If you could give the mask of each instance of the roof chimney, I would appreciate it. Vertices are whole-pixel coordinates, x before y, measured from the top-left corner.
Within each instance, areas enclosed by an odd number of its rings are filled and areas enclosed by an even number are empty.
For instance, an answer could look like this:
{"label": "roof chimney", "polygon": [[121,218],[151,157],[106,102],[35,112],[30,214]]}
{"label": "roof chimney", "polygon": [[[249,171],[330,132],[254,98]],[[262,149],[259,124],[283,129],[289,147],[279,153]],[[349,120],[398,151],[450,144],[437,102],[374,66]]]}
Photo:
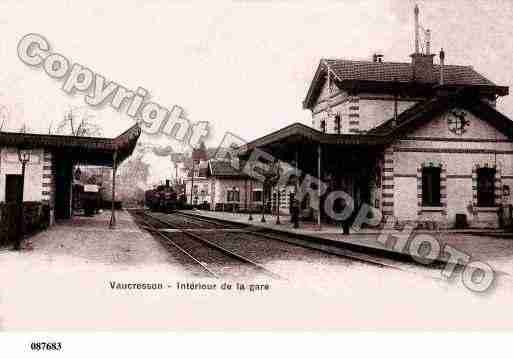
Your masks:
{"label": "roof chimney", "polygon": [[379,62],[379,63],[383,62],[383,58],[384,56],[383,54],[375,53],[373,55],[373,62]]}
{"label": "roof chimney", "polygon": [[425,54],[413,54],[409,56],[412,56],[413,80],[417,81],[426,82],[436,82],[436,79],[434,77],[433,64],[433,60],[434,54],[427,55]]}

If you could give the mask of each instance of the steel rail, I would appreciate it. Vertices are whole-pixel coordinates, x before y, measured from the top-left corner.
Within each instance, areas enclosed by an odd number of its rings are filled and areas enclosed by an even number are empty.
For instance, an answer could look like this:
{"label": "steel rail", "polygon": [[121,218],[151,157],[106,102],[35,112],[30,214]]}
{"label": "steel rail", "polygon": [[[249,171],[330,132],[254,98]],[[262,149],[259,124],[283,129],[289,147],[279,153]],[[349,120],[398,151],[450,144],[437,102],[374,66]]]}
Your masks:
{"label": "steel rail", "polygon": [[[208,268],[204,263],[195,257],[190,253],[186,250],[177,244],[164,233],[159,230],[142,218],[143,215],[149,216],[144,213],[142,214],[134,211],[139,218],[138,218],[141,222],[145,223],[145,229],[149,230],[149,231],[158,235],[165,240],[165,243],[173,246],[188,257],[188,258],[192,259],[194,263],[200,266],[204,271],[208,273],[208,275],[215,278],[219,278],[219,276]],[[150,216],[150,218],[155,219],[155,218]]]}
{"label": "steel rail", "polygon": [[[243,263],[248,264],[255,268],[260,272],[266,275],[275,279],[284,279],[283,277],[271,271],[261,264],[254,261],[244,256],[226,248],[215,243],[189,231],[183,229],[179,229],[179,233],[180,232],[186,235],[195,240],[204,244],[221,252],[225,255],[229,256],[238,260]],[[154,216],[147,213],[142,213],[153,220],[163,223],[166,226],[173,226],[174,224],[163,219]],[[162,232],[157,229],[159,235],[166,237],[170,241],[175,242]]]}

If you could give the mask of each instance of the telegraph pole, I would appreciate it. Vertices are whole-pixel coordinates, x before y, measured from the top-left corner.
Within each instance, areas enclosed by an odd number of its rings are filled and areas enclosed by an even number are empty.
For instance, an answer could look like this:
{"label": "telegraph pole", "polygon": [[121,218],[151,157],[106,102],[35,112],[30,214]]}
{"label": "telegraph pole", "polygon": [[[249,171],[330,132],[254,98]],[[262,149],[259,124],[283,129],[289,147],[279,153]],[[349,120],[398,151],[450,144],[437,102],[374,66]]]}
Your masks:
{"label": "telegraph pole", "polygon": [[192,165],[191,182],[191,192],[190,190],[191,198],[191,204],[193,207],[193,196],[194,180],[194,160],[193,158]]}

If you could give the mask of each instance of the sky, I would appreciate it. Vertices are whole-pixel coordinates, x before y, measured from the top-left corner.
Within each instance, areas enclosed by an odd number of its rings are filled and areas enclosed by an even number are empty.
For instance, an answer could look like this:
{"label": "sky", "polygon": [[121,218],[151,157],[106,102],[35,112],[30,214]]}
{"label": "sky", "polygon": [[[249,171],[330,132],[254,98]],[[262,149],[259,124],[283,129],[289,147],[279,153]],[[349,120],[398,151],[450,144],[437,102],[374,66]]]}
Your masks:
{"label": "sky", "polygon": [[[48,132],[49,125],[58,123],[70,107],[80,107],[103,127],[105,136],[113,137],[130,127],[134,122],[122,112],[106,107],[99,109],[86,106],[83,94],[68,95],[61,89],[62,81],[52,79],[40,68],[32,68],[21,62],[16,53],[18,41],[27,33],[39,33],[48,40],[53,51],[133,90],[140,86],[148,90],[152,100],[170,109],[175,105],[183,107],[192,122],[209,121],[211,131],[206,144],[215,148],[227,130],[246,140],[251,140],[295,122],[311,124],[311,114],[302,108],[302,103],[320,58],[370,59],[373,53],[378,51],[384,54],[384,60],[409,62],[413,47],[413,5],[419,4],[421,25],[432,30],[432,50],[437,53],[443,46],[448,64],[472,65],[476,70],[499,85],[510,86],[513,72],[513,1],[420,1],[407,0],[363,1],[213,1],[209,2],[161,1],[105,1],[89,0],[85,2],[3,0],[0,4],[0,98],[1,116],[9,119],[9,128],[16,129],[25,123],[34,132]],[[513,119],[513,96],[499,99],[498,109]],[[141,140],[165,145],[174,142],[164,137],[144,135]]]}

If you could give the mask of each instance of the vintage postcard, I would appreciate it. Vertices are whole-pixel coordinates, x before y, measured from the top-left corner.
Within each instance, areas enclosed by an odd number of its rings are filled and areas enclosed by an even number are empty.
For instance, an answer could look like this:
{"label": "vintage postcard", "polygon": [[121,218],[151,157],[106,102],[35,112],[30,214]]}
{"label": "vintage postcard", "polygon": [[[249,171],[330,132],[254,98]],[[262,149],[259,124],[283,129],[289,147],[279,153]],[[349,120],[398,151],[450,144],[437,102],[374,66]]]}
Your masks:
{"label": "vintage postcard", "polygon": [[[513,328],[513,124],[513,98],[509,95],[513,69],[513,1],[434,1],[420,0],[187,2],[183,1],[1,1],[0,6],[0,328],[2,332],[111,331],[280,331],[501,330]],[[34,352],[63,351],[66,342],[33,338],[25,349]]]}

